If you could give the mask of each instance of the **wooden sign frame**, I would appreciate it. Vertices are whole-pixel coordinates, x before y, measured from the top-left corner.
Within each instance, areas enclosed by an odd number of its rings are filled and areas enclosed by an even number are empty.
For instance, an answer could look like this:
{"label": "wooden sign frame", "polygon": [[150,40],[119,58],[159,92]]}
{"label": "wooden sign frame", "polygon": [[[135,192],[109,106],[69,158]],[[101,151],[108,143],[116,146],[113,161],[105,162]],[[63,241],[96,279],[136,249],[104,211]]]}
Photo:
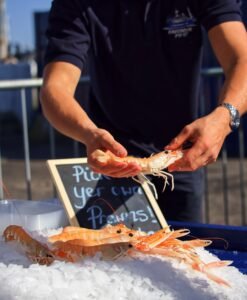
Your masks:
{"label": "wooden sign frame", "polygon": [[[81,158],[57,159],[47,160],[47,164],[55,186],[58,193],[59,197],[62,202],[65,209],[71,226],[75,226],[80,227],[80,225],[77,219],[75,211],[72,205],[60,175],[57,168],[60,165],[87,164],[87,158],[83,157]],[[168,225],[165,219],[149,186],[145,181],[144,183],[140,184],[146,196],[146,200],[148,201],[156,216],[156,218],[160,224],[161,227],[164,228],[168,226]]]}

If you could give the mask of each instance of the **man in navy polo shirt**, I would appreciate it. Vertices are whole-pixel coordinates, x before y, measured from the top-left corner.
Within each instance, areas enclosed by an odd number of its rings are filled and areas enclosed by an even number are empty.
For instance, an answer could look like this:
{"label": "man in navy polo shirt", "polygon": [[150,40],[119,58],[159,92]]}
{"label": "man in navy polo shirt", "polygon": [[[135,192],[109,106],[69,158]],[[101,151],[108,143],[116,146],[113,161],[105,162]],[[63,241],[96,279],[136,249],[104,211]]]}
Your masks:
{"label": "man in navy polo shirt", "polygon": [[[241,18],[239,0],[103,0],[99,1],[73,0],[54,0],[49,16],[48,41],[44,74],[44,82],[41,93],[41,101],[44,114],[54,127],[64,134],[85,144],[89,163],[94,171],[116,177],[135,176],[141,169],[134,163],[113,163],[106,166],[98,164],[91,157],[92,152],[98,148],[108,150],[121,157],[129,154],[143,157],[165,149],[178,149],[189,141],[192,145],[180,161],[169,168],[175,179],[175,190],[162,193],[163,183],[161,179],[152,179],[159,192],[159,205],[167,220],[194,221],[201,221],[201,210],[203,194],[203,171],[202,167],[216,160],[226,136],[239,124],[239,116],[247,111],[247,37]],[[209,39],[220,64],[224,70],[226,79],[219,98],[220,105],[209,114],[199,119],[198,114],[199,80],[202,55],[202,35],[203,27],[208,33]],[[74,92],[87,61],[89,61],[91,84],[90,100],[87,109],[80,106],[74,97]]]}

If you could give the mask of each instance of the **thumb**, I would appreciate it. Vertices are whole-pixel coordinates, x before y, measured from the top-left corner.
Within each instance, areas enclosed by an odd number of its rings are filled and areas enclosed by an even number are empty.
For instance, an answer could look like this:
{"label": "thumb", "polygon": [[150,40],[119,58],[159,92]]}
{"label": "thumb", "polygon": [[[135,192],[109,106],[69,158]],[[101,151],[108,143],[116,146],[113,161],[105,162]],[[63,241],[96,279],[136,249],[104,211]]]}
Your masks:
{"label": "thumb", "polygon": [[127,151],[121,144],[116,141],[115,142],[113,146],[111,151],[113,151],[111,152],[117,156],[122,157],[128,156],[127,155]]}
{"label": "thumb", "polygon": [[104,141],[102,146],[107,150],[108,150],[117,156],[121,157],[125,157],[127,155],[127,151],[124,146],[123,146],[118,142],[111,136],[112,137],[105,140]]}
{"label": "thumb", "polygon": [[190,135],[188,131],[183,129],[175,138],[173,138],[171,142],[166,146],[165,145],[165,149],[169,150],[173,150],[180,149],[190,148],[192,144],[193,143],[189,141]]}

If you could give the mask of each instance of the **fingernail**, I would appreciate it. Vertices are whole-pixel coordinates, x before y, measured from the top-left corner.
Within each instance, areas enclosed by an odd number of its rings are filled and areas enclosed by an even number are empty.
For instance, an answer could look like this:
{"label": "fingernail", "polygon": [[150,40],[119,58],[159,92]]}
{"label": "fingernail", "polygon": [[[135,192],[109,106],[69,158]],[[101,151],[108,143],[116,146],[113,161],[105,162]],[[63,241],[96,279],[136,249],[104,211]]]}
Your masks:
{"label": "fingernail", "polygon": [[116,154],[118,155],[116,156],[121,156],[119,157],[124,156],[125,156],[125,152],[121,150],[119,152],[118,150]]}

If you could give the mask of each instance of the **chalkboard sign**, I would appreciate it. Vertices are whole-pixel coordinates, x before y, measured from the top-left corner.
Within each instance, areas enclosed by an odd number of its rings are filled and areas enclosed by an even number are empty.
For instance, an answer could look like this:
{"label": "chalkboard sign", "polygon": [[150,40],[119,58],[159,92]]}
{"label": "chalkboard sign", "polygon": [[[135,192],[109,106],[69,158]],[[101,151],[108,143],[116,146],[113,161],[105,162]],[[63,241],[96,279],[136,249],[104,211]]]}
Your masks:
{"label": "chalkboard sign", "polygon": [[60,198],[65,208],[71,225],[95,229],[99,229],[103,227],[107,224],[115,224],[122,223],[131,228],[137,229],[148,232],[153,232],[165,227],[167,224],[152,193],[147,183],[139,184],[131,178],[114,178],[95,173],[90,169],[86,158],[78,158],[76,159],[70,159],[48,160],[47,163]]}

